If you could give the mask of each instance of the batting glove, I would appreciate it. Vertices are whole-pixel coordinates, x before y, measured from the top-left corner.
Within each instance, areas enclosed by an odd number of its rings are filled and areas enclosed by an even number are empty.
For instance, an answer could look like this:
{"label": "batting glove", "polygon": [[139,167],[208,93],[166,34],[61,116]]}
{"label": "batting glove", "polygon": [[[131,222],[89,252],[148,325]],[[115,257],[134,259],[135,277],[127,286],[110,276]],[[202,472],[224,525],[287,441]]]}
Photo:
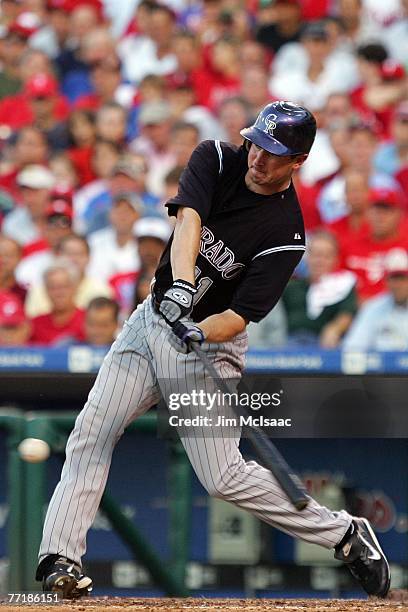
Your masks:
{"label": "batting glove", "polygon": [[193,308],[193,299],[197,291],[191,283],[183,280],[175,280],[170,288],[165,293],[159,307],[160,312],[168,324],[172,325],[178,321],[181,318],[189,316]]}
{"label": "batting glove", "polygon": [[200,345],[205,341],[205,335],[201,328],[200,328],[194,324],[187,321],[183,323],[179,320],[172,328],[173,333],[170,337],[170,342],[174,348],[180,352],[185,353],[185,354],[191,352],[192,348],[192,343],[196,343]]}

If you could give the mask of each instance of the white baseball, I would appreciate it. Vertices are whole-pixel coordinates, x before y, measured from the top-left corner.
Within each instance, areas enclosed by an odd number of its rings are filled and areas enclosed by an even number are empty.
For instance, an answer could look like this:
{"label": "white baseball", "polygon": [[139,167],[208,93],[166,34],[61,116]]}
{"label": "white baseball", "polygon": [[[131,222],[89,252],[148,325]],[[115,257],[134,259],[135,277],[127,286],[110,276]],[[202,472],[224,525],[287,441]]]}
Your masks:
{"label": "white baseball", "polygon": [[19,444],[18,449],[20,455],[22,459],[28,462],[33,463],[38,463],[44,461],[49,457],[50,453],[50,448],[47,442],[41,439],[33,438],[26,438]]}

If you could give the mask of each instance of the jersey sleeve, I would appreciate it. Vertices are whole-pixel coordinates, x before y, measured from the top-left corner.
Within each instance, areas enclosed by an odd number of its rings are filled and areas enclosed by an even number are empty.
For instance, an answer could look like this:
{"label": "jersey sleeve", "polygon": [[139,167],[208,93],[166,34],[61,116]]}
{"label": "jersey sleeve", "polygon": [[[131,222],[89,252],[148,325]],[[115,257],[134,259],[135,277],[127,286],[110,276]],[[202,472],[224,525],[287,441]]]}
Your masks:
{"label": "jersey sleeve", "polygon": [[266,316],[277,303],[294,270],[301,259],[305,249],[303,245],[295,246],[289,245],[285,247],[278,247],[270,249],[255,256],[234,295],[230,307],[235,312],[248,321],[258,322]]}
{"label": "jersey sleeve", "polygon": [[186,168],[181,176],[177,195],[166,202],[169,216],[176,216],[179,207],[184,206],[194,209],[200,216],[202,223],[206,221],[209,215],[211,208],[212,200],[222,168],[222,149],[219,141],[208,140],[201,142],[193,152]]}

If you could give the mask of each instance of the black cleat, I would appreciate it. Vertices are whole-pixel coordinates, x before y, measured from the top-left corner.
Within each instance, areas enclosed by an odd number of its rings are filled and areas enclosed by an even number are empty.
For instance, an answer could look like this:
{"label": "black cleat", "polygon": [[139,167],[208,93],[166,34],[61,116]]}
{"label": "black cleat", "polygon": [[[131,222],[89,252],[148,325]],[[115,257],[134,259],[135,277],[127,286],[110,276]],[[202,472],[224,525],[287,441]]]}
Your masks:
{"label": "black cleat", "polygon": [[42,581],[43,591],[48,592],[58,592],[62,598],[73,599],[88,595],[92,590],[92,579],[82,573],[81,567],[65,557],[54,555],[50,555],[41,561],[37,569],[36,576],[36,581]]}
{"label": "black cleat", "polygon": [[351,573],[368,595],[380,597],[386,597],[389,590],[391,577],[388,562],[373,531],[367,519],[363,518],[353,518],[352,525],[354,529],[350,536],[335,552],[334,557],[346,564]]}

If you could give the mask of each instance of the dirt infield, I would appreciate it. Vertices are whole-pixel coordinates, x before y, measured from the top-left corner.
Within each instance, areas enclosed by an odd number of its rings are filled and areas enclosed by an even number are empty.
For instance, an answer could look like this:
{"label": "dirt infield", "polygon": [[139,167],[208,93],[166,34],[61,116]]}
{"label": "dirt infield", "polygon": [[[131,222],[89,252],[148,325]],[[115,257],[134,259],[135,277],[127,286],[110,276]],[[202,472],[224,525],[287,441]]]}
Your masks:
{"label": "dirt infield", "polygon": [[408,612],[408,593],[404,591],[393,591],[385,601],[375,598],[368,600],[330,600],[308,599],[298,600],[292,599],[208,599],[204,598],[174,599],[167,598],[157,599],[146,598],[142,599],[128,598],[90,598],[73,601],[66,601],[61,604],[52,606],[46,605],[18,606],[8,604],[3,599],[0,603],[0,609],[9,612],[24,612],[37,609],[41,612],[89,612],[93,611],[112,612],[124,609],[128,612],[178,612],[193,611],[214,612],[218,611],[227,612],[270,612],[274,611],[289,612]]}

